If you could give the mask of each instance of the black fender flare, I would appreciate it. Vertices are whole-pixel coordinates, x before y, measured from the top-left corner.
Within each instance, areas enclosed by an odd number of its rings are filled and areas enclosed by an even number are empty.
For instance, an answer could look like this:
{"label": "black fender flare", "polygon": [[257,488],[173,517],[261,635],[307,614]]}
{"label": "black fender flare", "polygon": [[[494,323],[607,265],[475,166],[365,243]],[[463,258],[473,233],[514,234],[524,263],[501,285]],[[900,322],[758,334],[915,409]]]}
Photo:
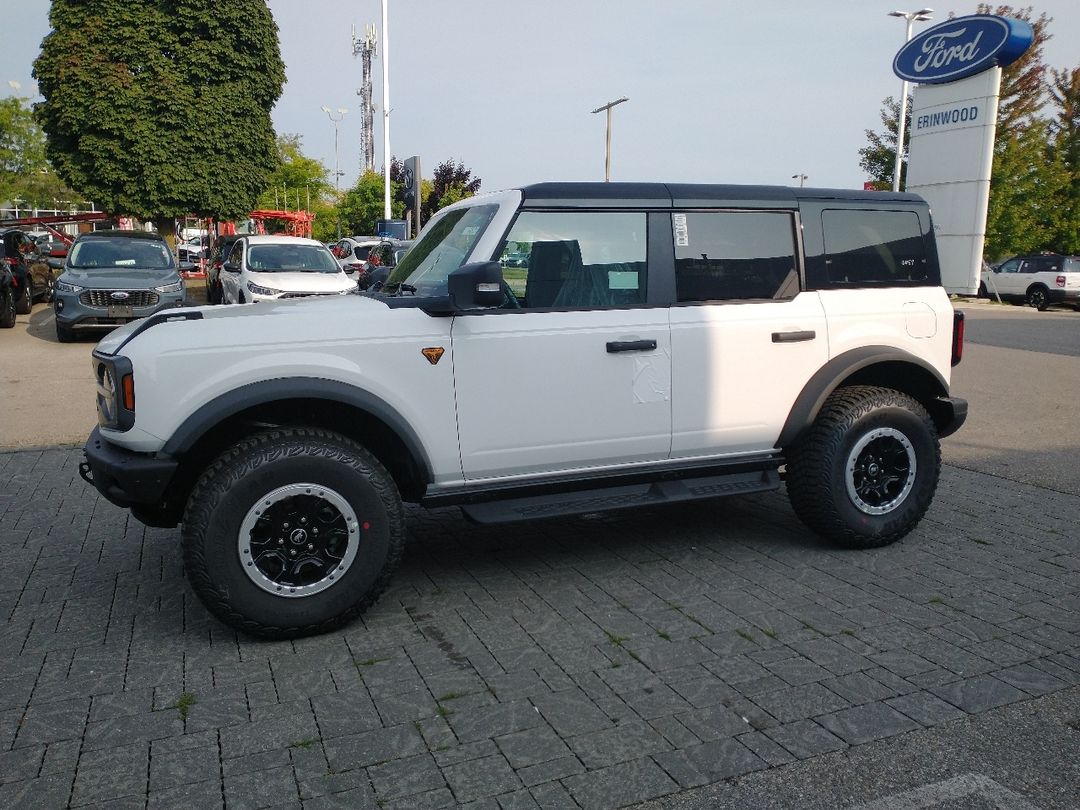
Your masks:
{"label": "black fender flare", "polygon": [[793,405],[777,443],[777,447],[784,448],[789,446],[813,423],[826,399],[841,383],[859,372],[881,364],[902,365],[912,367],[930,384],[925,396],[915,396],[929,406],[928,398],[932,400],[948,396],[949,386],[938,370],[924,360],[901,349],[893,347],[872,345],[850,350],[831,359],[814,374],[806,384]]}
{"label": "black fender flare", "polygon": [[382,399],[361,388],[342,382],[321,378],[292,377],[271,379],[248,384],[227,392],[201,406],[181,423],[162,449],[163,453],[174,458],[180,458],[189,450],[210,430],[229,417],[253,407],[277,401],[304,399],[325,400],[344,404],[369,412],[385,423],[401,440],[413,457],[428,481],[432,480],[432,469],[429,456],[414,429],[400,413]]}

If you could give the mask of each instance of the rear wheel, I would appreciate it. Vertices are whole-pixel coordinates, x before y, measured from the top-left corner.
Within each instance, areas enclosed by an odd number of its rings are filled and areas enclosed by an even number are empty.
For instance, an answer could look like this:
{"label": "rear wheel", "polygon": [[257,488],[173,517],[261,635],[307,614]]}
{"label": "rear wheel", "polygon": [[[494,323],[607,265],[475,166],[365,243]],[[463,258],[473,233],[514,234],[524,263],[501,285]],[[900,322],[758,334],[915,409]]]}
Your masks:
{"label": "rear wheel", "polygon": [[1028,304],[1039,311],[1045,311],[1049,305],[1049,298],[1047,289],[1040,284],[1031,288],[1028,292]]}
{"label": "rear wheel", "polygon": [[935,426],[924,408],[910,396],[891,389],[866,386],[841,387],[828,398],[812,427],[788,452],[787,487],[794,510],[806,525],[830,540],[852,548],[874,548],[894,542],[913,530],[928,508],[935,492],[940,468],[940,449]]}
{"label": "rear wheel", "polygon": [[400,559],[405,535],[404,512],[395,484],[381,464],[361,446],[339,434],[312,428],[291,428],[266,432],[245,440],[226,452],[204,472],[188,500],[182,531],[185,564],[193,589],[210,611],[222,621],[249,634],[267,638],[288,638],[329,631],[355,618],[381,595]]}

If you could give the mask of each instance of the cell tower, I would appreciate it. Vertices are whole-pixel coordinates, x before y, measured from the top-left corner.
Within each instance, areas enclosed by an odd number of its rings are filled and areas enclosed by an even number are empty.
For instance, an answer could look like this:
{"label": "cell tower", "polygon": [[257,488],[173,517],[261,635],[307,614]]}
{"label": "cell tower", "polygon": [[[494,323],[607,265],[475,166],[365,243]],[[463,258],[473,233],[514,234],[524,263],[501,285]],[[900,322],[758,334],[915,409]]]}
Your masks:
{"label": "cell tower", "polygon": [[371,74],[372,58],[377,52],[378,41],[375,24],[368,24],[365,29],[363,38],[357,37],[355,24],[352,29],[352,50],[354,57],[360,55],[362,64],[362,86],[356,91],[361,100],[361,167],[363,172],[374,171],[375,138],[374,133],[374,104],[372,98],[372,79]]}

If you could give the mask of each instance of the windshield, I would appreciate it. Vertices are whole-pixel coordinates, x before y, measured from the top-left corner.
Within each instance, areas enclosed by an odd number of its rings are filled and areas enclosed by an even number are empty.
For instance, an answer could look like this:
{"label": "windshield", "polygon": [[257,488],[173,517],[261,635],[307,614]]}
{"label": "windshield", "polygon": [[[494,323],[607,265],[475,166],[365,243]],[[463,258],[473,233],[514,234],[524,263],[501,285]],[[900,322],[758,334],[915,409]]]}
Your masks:
{"label": "windshield", "polygon": [[384,286],[391,293],[398,289],[412,292],[420,296],[438,296],[447,294],[447,276],[463,264],[496,212],[497,205],[478,205],[450,211],[441,217],[407,253],[396,266]]}
{"label": "windshield", "polygon": [[326,246],[310,244],[256,244],[249,247],[247,263],[251,272],[306,272],[337,273],[341,270]]}
{"label": "windshield", "polygon": [[173,267],[173,261],[171,253],[164,242],[122,237],[115,238],[96,238],[78,242],[72,249],[69,259],[69,266],[83,269],[101,268],[134,267],[152,269],[163,269]]}

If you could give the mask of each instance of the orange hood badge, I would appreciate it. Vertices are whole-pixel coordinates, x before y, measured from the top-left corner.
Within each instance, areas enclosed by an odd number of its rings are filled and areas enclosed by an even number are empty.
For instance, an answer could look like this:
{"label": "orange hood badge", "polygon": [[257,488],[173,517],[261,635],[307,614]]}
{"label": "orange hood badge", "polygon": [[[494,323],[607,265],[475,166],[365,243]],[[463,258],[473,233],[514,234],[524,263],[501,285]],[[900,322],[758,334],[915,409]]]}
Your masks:
{"label": "orange hood badge", "polygon": [[428,348],[423,348],[421,351],[424,357],[426,357],[430,364],[434,365],[437,364],[443,355],[445,350],[441,347],[430,347]]}

